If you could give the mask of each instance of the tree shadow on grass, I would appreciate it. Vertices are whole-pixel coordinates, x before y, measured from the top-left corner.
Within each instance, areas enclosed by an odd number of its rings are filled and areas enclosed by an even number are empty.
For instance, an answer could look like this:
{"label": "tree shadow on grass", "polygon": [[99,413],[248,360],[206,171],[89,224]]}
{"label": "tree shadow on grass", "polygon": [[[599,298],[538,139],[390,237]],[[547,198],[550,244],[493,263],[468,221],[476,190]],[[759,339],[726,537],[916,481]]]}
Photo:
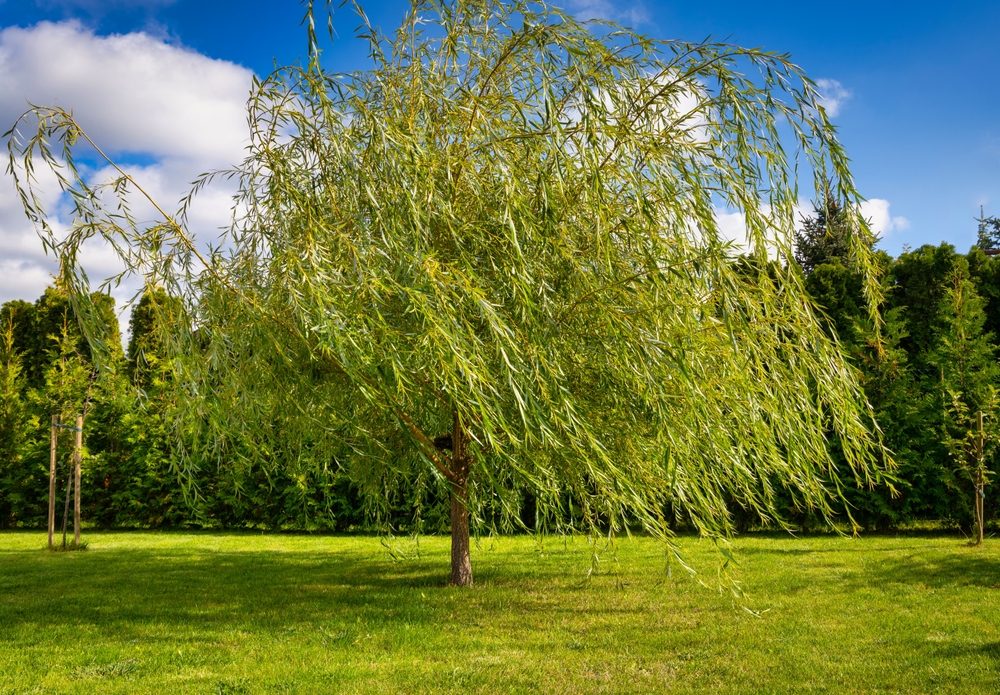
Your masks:
{"label": "tree shadow on grass", "polygon": [[[1000,588],[1000,556],[988,546],[974,548],[957,537],[936,535],[929,538],[940,540],[938,544],[930,545],[922,538],[914,538],[915,543],[876,545],[865,543],[863,539],[840,544],[831,544],[802,547],[799,540],[791,538],[787,545],[775,540],[763,546],[749,544],[737,546],[737,556],[769,558],[804,558],[809,556],[824,557],[835,555],[842,556],[845,568],[850,567],[856,580],[866,585],[894,583],[903,584],[919,584],[934,588],[961,586],[975,586],[987,588]],[[866,556],[864,565],[855,564],[850,558],[855,553]]]}
{"label": "tree shadow on grass", "polygon": [[948,658],[967,658],[971,656],[980,655],[986,656],[996,662],[1000,662],[1000,642],[995,641],[973,646],[965,645],[942,645],[936,650],[938,655]]}
{"label": "tree shadow on grass", "polygon": [[[0,554],[0,642],[20,629],[42,624],[53,627],[86,624],[108,632],[123,632],[122,639],[150,639],[150,625],[207,634],[242,627],[272,633],[295,629],[299,626],[359,621],[372,627],[400,624],[421,625],[445,620],[457,610],[482,608],[522,612],[576,610],[573,606],[554,606],[528,594],[534,585],[554,581],[567,591],[580,582],[578,576],[567,576],[568,563],[585,564],[586,555],[567,553],[564,558],[549,558],[541,570],[532,552],[490,558],[491,551],[481,551],[476,562],[477,582],[493,591],[448,588],[448,556],[445,546],[396,562],[376,539],[350,546],[357,538],[334,539],[301,549],[249,547],[245,549],[220,549],[206,546],[195,538],[195,542],[143,547],[141,538],[123,547],[94,542],[92,550],[69,557],[40,550],[7,550]],[[593,608],[599,612],[620,612],[612,605]]]}
{"label": "tree shadow on grass", "polygon": [[0,635],[25,624],[68,625],[82,623],[107,626],[162,624],[209,629],[251,624],[269,629],[284,629],[302,623],[314,623],[344,613],[367,622],[398,620],[419,623],[434,619],[434,612],[426,603],[411,600],[416,594],[446,585],[446,568],[439,559],[393,562],[377,551],[300,551],[173,549],[138,549],[134,548],[96,550],[71,557],[40,551],[5,552],[0,563]]}
{"label": "tree shadow on grass", "polygon": [[984,589],[1000,589],[1000,556],[982,554],[971,548],[962,548],[965,552],[942,552],[935,549],[899,550],[894,554],[880,555],[875,562],[866,563],[863,571],[853,574],[853,580],[857,586],[873,587],[893,585],[920,586],[933,589],[942,589],[960,587],[972,587]]}

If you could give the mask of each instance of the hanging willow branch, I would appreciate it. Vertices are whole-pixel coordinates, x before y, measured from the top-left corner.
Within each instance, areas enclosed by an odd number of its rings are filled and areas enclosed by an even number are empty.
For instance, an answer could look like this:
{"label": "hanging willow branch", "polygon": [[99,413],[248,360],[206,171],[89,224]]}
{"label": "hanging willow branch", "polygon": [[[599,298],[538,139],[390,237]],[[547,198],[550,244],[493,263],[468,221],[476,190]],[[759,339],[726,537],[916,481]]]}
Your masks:
{"label": "hanging willow branch", "polygon": [[[735,502],[779,523],[774,498],[783,489],[799,504],[830,518],[839,479],[874,485],[886,456],[855,373],[821,327],[790,257],[799,164],[818,175],[851,211],[853,263],[866,274],[870,306],[879,304],[867,230],[847,163],[814,85],[788,57],[726,44],[656,41],[610,24],[583,23],[545,4],[488,0],[421,0],[390,39],[365,24],[374,67],[348,76],[324,72],[315,49],[307,67],[282,69],[255,85],[249,102],[250,156],[228,175],[240,182],[234,222],[213,251],[203,253],[186,225],[186,206],[149,227],[136,223],[126,201],[143,190],[126,174],[103,188],[89,185],[73,165],[72,152],[85,135],[65,110],[38,107],[22,118],[10,139],[11,165],[27,212],[61,263],[61,278],[86,318],[89,284],[77,255],[86,238],[102,237],[118,251],[126,270],[173,297],[171,321],[159,323],[173,365],[182,471],[194,480],[198,461],[236,451],[262,465],[341,465],[372,491],[403,477],[456,485],[455,471],[439,437],[460,422],[467,431],[469,505],[477,519],[516,523],[521,490],[533,490],[543,516],[595,530],[635,528],[669,539],[673,513],[681,513],[706,535],[723,536],[732,531],[726,505]],[[56,171],[75,208],[76,222],[64,236],[51,229],[34,191],[37,157]],[[742,249],[723,237],[716,217],[721,208],[744,214],[747,238]],[[839,438],[847,468],[835,475],[826,437]],[[31,138],[20,136],[33,117],[39,124]]]}

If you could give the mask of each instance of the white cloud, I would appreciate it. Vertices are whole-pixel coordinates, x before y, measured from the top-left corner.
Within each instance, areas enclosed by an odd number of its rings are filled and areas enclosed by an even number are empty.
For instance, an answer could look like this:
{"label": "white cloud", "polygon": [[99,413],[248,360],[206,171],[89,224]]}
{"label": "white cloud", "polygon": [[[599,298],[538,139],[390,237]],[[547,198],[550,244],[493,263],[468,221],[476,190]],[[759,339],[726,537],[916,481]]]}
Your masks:
{"label": "white cloud", "polygon": [[4,256],[0,263],[0,296],[8,300],[16,298],[22,298],[28,301],[32,301],[41,295],[42,291],[50,281],[51,277],[49,271],[37,263],[24,259],[7,259],[4,249]]}
{"label": "white cloud", "polygon": [[[49,280],[49,274],[56,270],[51,258],[46,258],[42,245],[32,225],[26,218],[20,201],[13,187],[13,180],[3,173],[0,177],[0,267],[2,271],[2,281],[0,285],[0,302],[16,298],[32,300],[39,296]],[[36,189],[40,202],[46,211],[53,212],[58,208],[60,193],[55,177],[47,167],[40,167],[35,171],[39,181]],[[57,227],[62,225],[57,218],[51,221]]]}
{"label": "white cloud", "polygon": [[611,0],[568,0],[563,6],[570,12],[582,20],[596,19],[612,21],[629,26],[636,26],[647,23],[651,20],[643,2],[615,2]]}
{"label": "white cloud", "polygon": [[100,37],[73,21],[56,24],[45,22],[26,29],[11,26],[0,33],[0,123],[11,124],[27,107],[26,102],[72,108],[79,123],[95,141],[112,151],[140,152],[160,156],[192,158],[217,165],[230,163],[234,155],[239,156],[245,137],[245,105],[252,77],[252,71],[229,62],[216,60],[140,33]]}
{"label": "white cloud", "polygon": [[720,234],[723,239],[734,242],[737,247],[744,249],[747,247],[747,234],[745,216],[742,212],[732,212],[716,207],[715,212],[716,223]]}
{"label": "white cloud", "polygon": [[[910,223],[906,217],[890,215],[890,202],[884,199],[873,198],[862,203],[860,209],[862,216],[868,221],[871,231],[882,238],[894,232],[909,229]],[[745,217],[742,212],[715,208],[715,218],[721,237],[732,242],[738,249],[745,250],[748,246]],[[794,207],[793,213],[796,229],[801,229],[803,218],[811,217],[814,213],[812,204],[803,198]],[[763,214],[769,214],[766,206]]]}
{"label": "white cloud", "polygon": [[841,108],[853,95],[852,91],[844,87],[839,81],[831,79],[817,79],[816,84],[821,96],[820,101],[828,116],[832,118],[839,115]]}
{"label": "white cloud", "polygon": [[[30,103],[71,108],[77,120],[96,143],[114,157],[141,155],[146,165],[123,167],[170,213],[195,177],[206,170],[225,168],[243,159],[247,135],[245,108],[253,73],[246,68],[167,43],[144,32],[100,37],[76,22],[43,23],[27,28],[10,27],[0,32],[0,131],[8,129]],[[0,174],[0,302],[15,298],[32,300],[40,295],[55,269],[54,259],[45,257],[40,240],[25,217],[9,176]],[[189,219],[194,230],[210,236],[230,219],[230,189],[211,189],[198,197]],[[118,263],[109,249],[96,242],[86,248],[82,258],[92,280],[117,273]],[[40,168],[46,208],[56,229],[67,226],[69,218],[55,181]],[[109,179],[112,172],[107,167],[86,176],[91,184]],[[153,209],[137,203],[133,211],[142,219],[153,219]],[[161,0],[118,0],[133,5],[155,4]],[[115,292],[119,300],[130,295],[132,287]]]}
{"label": "white cloud", "polygon": [[[720,234],[723,239],[733,242],[737,249],[744,250],[750,247],[745,214],[739,211],[732,211],[715,206],[714,210],[716,222]],[[792,215],[796,229],[801,228],[802,217],[812,214],[812,206],[804,199],[799,199],[798,203],[793,206]],[[769,254],[774,255],[777,245],[777,234],[773,230],[768,234],[769,242]],[[760,210],[760,214],[766,218],[771,215],[771,207],[765,203]]]}
{"label": "white cloud", "polygon": [[873,198],[861,203],[861,214],[868,222],[872,232],[883,238],[893,232],[908,229],[911,224],[907,218],[900,216],[892,217],[889,210],[890,202],[884,199]]}
{"label": "white cloud", "polygon": [[93,13],[105,13],[112,10],[137,8],[144,9],[157,9],[175,4],[178,0],[42,0],[37,3],[44,7],[78,8]]}

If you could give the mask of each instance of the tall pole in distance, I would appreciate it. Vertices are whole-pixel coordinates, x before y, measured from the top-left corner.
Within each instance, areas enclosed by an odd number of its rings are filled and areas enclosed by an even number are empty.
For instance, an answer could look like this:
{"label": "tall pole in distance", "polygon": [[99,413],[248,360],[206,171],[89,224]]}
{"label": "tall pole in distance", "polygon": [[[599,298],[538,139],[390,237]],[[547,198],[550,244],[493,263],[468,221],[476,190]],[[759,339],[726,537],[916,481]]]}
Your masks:
{"label": "tall pole in distance", "polygon": [[78,550],[80,546],[81,499],[80,489],[81,485],[82,440],[83,415],[76,415],[76,425],[74,455],[74,473],[75,479],[74,502],[74,545]]}
{"label": "tall pole in distance", "polygon": [[51,551],[54,547],[55,513],[56,477],[57,445],[57,437],[60,415],[52,415],[51,420],[50,443],[50,470],[48,510],[48,546]]}

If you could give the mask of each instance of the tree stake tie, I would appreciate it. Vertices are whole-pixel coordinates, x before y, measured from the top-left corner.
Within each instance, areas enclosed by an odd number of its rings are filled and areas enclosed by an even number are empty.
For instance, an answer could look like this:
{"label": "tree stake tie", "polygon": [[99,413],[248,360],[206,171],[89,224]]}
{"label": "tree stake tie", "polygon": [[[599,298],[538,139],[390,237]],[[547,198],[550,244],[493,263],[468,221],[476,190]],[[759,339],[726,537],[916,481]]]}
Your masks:
{"label": "tree stake tie", "polygon": [[55,427],[78,432],[82,432],[82,428],[80,428],[73,426],[61,424],[56,424],[52,425]]}

